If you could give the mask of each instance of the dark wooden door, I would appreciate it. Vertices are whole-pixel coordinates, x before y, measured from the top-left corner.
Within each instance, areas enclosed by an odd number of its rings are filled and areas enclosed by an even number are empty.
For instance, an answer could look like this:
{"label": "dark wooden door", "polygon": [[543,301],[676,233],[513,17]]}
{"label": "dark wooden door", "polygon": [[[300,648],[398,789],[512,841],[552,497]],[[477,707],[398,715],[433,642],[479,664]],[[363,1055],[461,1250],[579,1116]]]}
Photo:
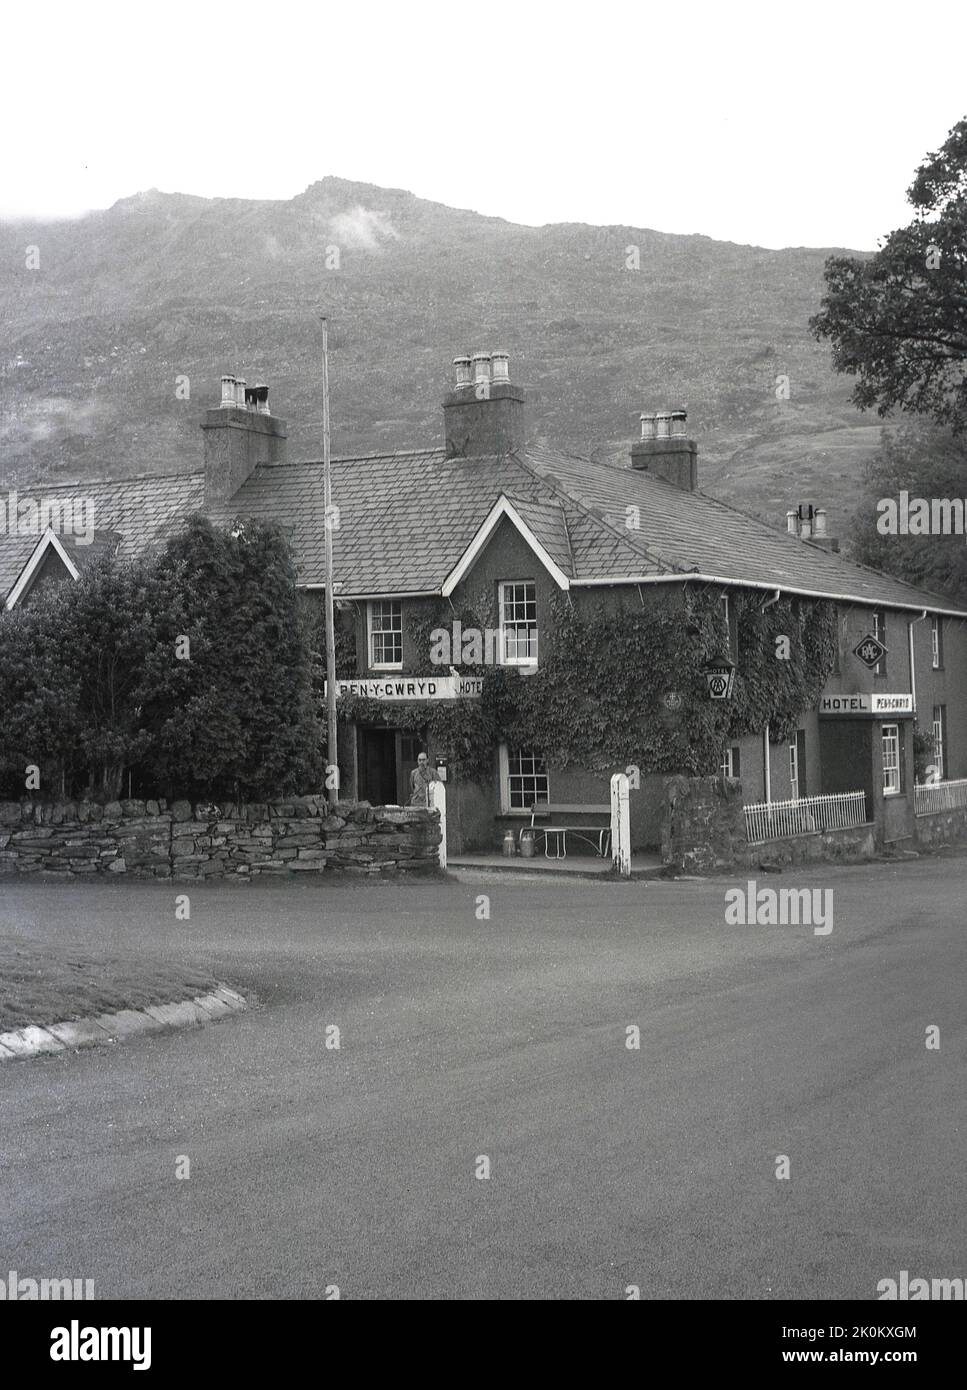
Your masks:
{"label": "dark wooden door", "polygon": [[359,797],[373,805],[395,804],[397,797],[396,730],[361,725],[357,730],[358,744],[358,765]]}

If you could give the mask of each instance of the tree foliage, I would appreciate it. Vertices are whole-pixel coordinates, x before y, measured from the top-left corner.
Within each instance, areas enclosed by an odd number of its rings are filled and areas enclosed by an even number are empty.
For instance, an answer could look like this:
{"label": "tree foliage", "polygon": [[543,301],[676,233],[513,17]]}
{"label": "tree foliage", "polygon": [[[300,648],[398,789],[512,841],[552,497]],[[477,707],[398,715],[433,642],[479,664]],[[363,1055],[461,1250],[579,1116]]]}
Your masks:
{"label": "tree foliage", "polygon": [[195,796],[260,796],[320,788],[322,749],[313,698],[309,649],[296,595],[295,573],[286,542],[275,526],[242,522],[223,532],[194,517],[157,558],[131,562],[100,556],[82,569],[79,579],[38,593],[26,607],[0,619],[0,774],[8,792],[23,791],[27,766],[41,768],[40,795],[81,794],[117,797],[128,772],[148,794]]}
{"label": "tree foliage", "polygon": [[967,424],[967,117],[954,126],[942,148],[926,157],[906,195],[916,214],[908,225],[888,234],[875,254],[866,259],[831,257],[825,267],[826,290],[820,313],[809,322],[816,337],[831,341],[835,369],[858,379],[851,398],[860,409],[876,408],[880,416],[895,411],[927,415],[959,434]]}
{"label": "tree foliage", "polygon": [[[155,734],[149,766],[159,782],[199,793],[208,789],[256,796],[319,785],[322,747],[313,694],[311,654],[296,588],[296,572],[287,544],[277,526],[259,522],[237,522],[224,531],[196,516],[167,546],[159,570],[176,584],[181,601],[176,623],[166,622],[167,657],[157,673],[157,693],[146,705],[146,720]],[[191,660],[174,660],[177,639],[187,636]]]}
{"label": "tree foliage", "polygon": [[894,575],[914,585],[960,602],[967,602],[967,549],[964,535],[906,535],[880,534],[878,503],[886,499],[898,500],[901,492],[926,500],[967,498],[967,441],[928,420],[911,420],[895,432],[884,433],[878,453],[868,465],[860,497],[853,518],[854,558],[859,562]]}

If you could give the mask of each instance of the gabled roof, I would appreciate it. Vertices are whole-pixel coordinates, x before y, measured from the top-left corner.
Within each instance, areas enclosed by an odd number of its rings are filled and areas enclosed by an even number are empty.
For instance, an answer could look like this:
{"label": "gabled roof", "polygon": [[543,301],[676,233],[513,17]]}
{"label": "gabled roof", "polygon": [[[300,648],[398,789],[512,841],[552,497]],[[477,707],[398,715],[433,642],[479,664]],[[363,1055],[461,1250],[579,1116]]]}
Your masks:
{"label": "gabled roof", "polygon": [[[541,478],[590,510],[601,529],[620,536],[637,557],[637,566],[622,577],[627,581],[649,582],[661,576],[693,574],[704,578],[883,606],[934,610],[967,617],[949,598],[922,590],[771,526],[702,492],[687,492],[648,471],[595,462],[546,450],[530,449],[523,463]],[[578,555],[577,584],[605,577],[599,558],[600,539],[597,534],[587,552]],[[639,509],[629,517],[629,508]]]}
{"label": "gabled roof", "polygon": [[[80,568],[105,544],[113,544],[121,556],[133,556],[166,536],[188,515],[202,507],[204,492],[204,474],[200,473],[156,475],[123,480],[53,485],[38,484],[30,490],[33,497],[45,500],[85,499],[90,510],[85,512],[94,529],[94,541],[89,548],[79,543],[80,538],[62,532],[58,537],[76,567]],[[37,548],[40,538],[36,534],[18,535],[0,534],[0,602],[7,599]]]}
{"label": "gabled roof", "polygon": [[567,590],[570,586],[570,578],[548,549],[548,544],[557,550],[560,560],[567,564],[570,557],[563,507],[531,502],[514,504],[501,494],[458,561],[443,582],[442,589],[443,596],[449,596],[472,567],[505,517],[514,526],[559,588]]}
{"label": "gabled roof", "polygon": [[81,568],[75,564],[68,552],[73,547],[65,546],[52,529],[48,528],[37,542],[15,583],[6,597],[5,606],[9,609],[14,608],[30,590],[49,552],[53,550],[71,579],[78,579]]}
{"label": "gabled roof", "polygon": [[[511,512],[537,554],[571,586],[676,582],[688,578],[833,598],[847,602],[967,616],[949,600],[869,569],[766,524],[700,492],[686,492],[650,472],[582,459],[543,448],[530,448],[519,455],[447,458],[441,449],[333,459],[333,499],[340,512],[333,535],[335,574],[340,598],[441,594],[448,577],[469,558],[490,517]],[[120,555],[134,554],[163,539],[193,511],[203,510],[218,523],[239,515],[278,522],[291,540],[302,585],[320,588],[324,583],[325,528],[322,463],[313,461],[259,466],[229,502],[205,506],[203,473],[164,475],[113,482],[38,489],[45,496],[84,496],[92,501],[96,527],[121,534]],[[31,556],[37,537],[0,537],[0,594],[7,595]]]}

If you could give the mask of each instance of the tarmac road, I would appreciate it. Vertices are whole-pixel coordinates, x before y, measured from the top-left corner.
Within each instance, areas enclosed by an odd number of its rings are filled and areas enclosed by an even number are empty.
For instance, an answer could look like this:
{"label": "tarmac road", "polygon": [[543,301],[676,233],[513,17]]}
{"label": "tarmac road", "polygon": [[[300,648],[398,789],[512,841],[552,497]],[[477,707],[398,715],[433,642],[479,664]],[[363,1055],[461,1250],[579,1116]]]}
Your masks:
{"label": "tarmac road", "polygon": [[[737,880],[615,883],[547,881],[464,872],[452,883],[260,883],[247,887],[2,882],[0,934],[190,960],[261,997],[257,1009],[212,1027],[0,1066],[0,1275],[92,1278],[100,1298],[321,1297],[335,1284],[343,1298],[624,1298],[631,1284],[646,1298],[873,1298],[882,1277],[967,1277],[965,1002],[967,998],[967,857],[758,877],[758,886],[833,889],[834,929],[823,937],[806,926],[727,926],[723,895]],[[175,920],[175,893],[190,892],[191,921]],[[927,1026],[940,1026],[940,1051],[925,1048]],[[190,1158],[190,1179],[175,1178],[178,1156]],[[777,1156],[788,1156],[790,1179],[776,1179]],[[640,1050],[625,1046],[630,1026],[640,1028]],[[327,1047],[326,1026],[338,1027],[340,1048]]]}

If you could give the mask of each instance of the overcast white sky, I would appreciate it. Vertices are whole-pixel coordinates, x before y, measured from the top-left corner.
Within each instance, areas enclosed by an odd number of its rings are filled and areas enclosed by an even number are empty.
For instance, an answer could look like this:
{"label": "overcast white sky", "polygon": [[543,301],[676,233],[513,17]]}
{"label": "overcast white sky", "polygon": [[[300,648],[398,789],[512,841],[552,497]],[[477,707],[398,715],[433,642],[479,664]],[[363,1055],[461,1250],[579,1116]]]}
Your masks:
{"label": "overcast white sky", "polygon": [[69,4],[9,4],[3,21],[1,106],[6,134],[0,217],[73,215],[150,187],[210,196],[287,199],[326,174],[410,190],[422,197],[530,224],[565,221],[638,226],[764,245],[874,247],[877,237],[910,219],[903,195],[917,164],[967,111],[967,5],[940,0],[910,8],[878,0],[669,4],[571,0],[416,0],[412,3],[245,3],[73,2]]}

